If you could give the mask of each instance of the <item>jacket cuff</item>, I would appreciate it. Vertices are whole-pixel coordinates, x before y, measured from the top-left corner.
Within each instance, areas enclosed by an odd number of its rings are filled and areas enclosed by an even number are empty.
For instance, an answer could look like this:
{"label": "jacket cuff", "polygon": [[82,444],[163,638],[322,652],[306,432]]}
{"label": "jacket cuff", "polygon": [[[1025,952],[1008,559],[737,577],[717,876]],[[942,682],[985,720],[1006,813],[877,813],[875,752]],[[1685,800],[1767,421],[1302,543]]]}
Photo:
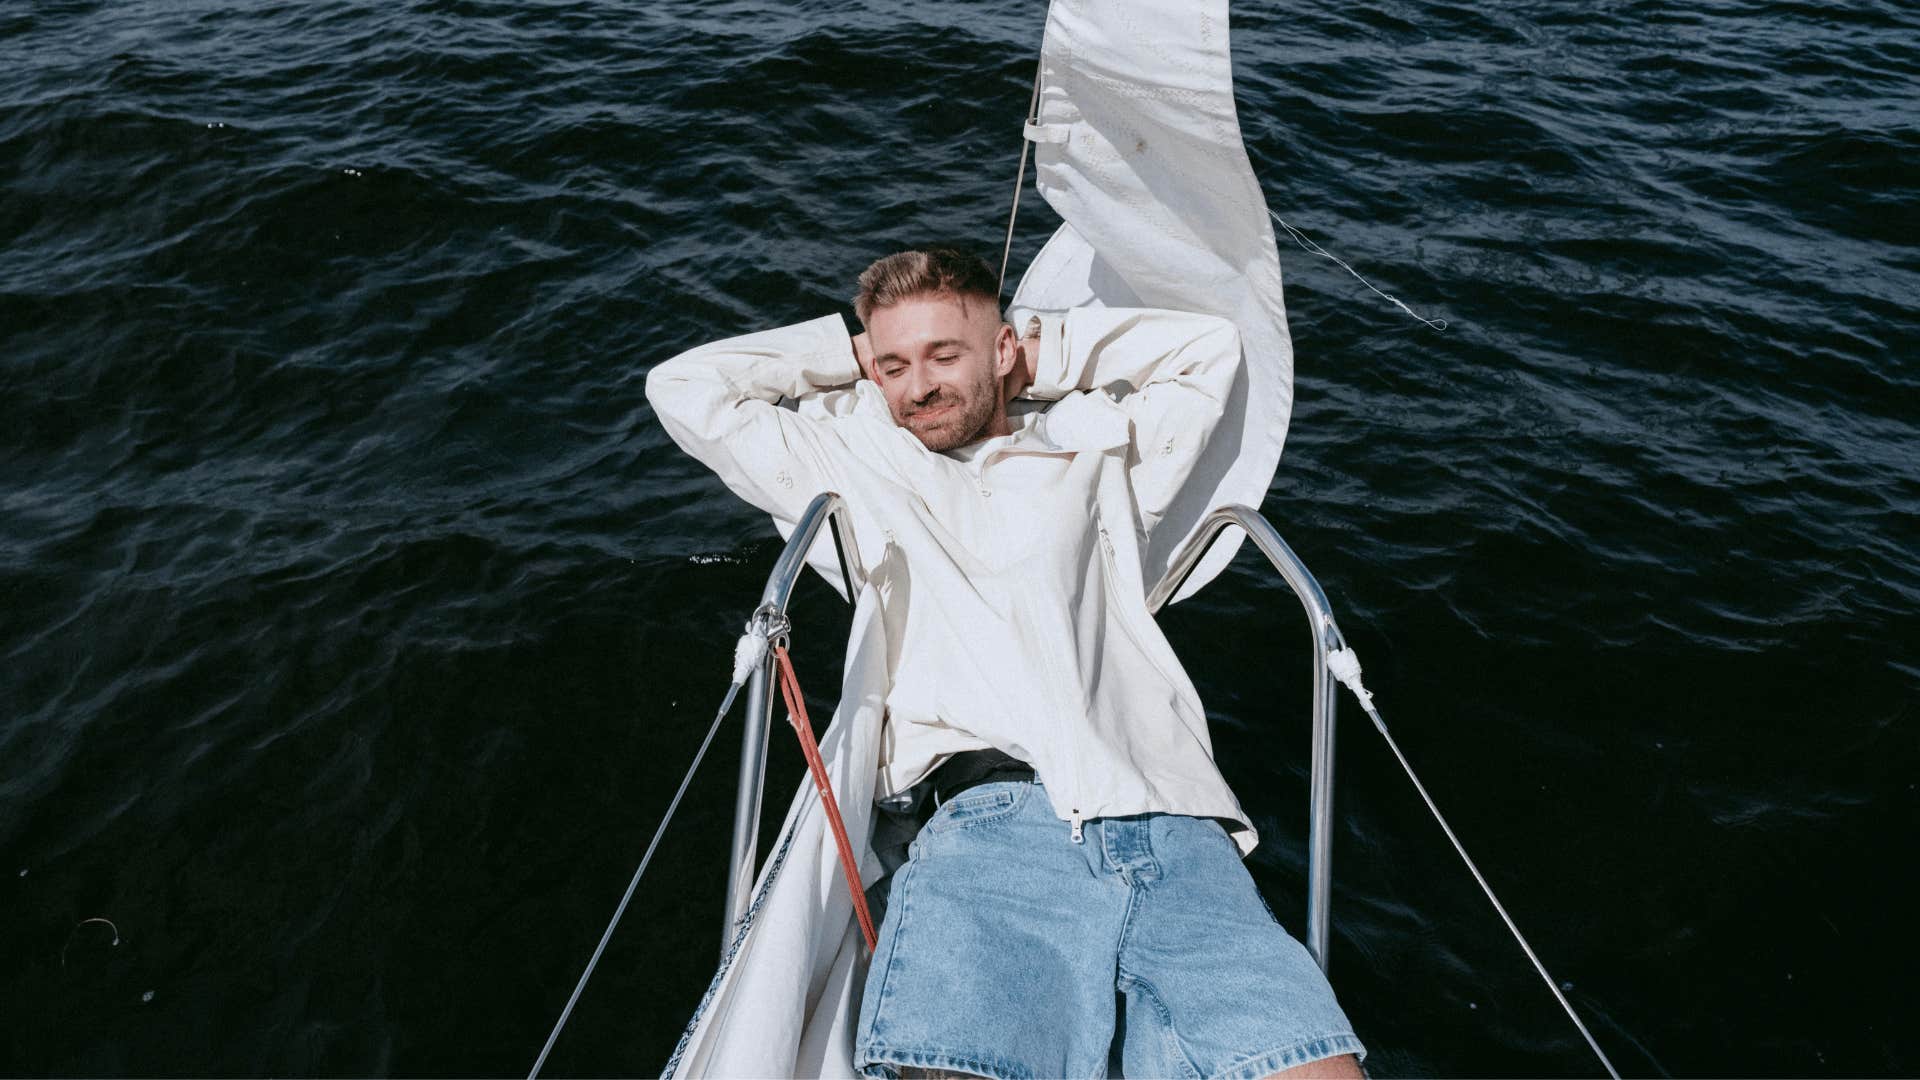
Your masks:
{"label": "jacket cuff", "polygon": [[1035,367],[1034,380],[1023,396],[1044,400],[1059,399],[1074,389],[1069,377],[1064,340],[1065,313],[1053,312],[1035,312],[1032,317],[1039,320],[1041,328],[1040,345]]}
{"label": "jacket cuff", "polygon": [[863,377],[854,353],[851,335],[842,316],[836,313],[803,323],[812,339],[806,359],[806,368],[816,385],[823,387],[853,384]]}

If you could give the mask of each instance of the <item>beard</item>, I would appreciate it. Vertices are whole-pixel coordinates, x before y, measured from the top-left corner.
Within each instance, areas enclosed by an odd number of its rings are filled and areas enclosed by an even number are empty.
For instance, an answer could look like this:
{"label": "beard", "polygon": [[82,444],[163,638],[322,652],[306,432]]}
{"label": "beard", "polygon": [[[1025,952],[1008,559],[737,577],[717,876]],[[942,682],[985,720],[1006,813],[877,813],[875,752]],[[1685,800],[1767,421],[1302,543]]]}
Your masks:
{"label": "beard", "polygon": [[895,418],[897,423],[912,433],[931,451],[942,452],[976,441],[994,427],[1001,414],[1000,382],[989,366],[981,365],[979,378],[962,390],[943,386],[926,400],[912,406],[906,414]]}

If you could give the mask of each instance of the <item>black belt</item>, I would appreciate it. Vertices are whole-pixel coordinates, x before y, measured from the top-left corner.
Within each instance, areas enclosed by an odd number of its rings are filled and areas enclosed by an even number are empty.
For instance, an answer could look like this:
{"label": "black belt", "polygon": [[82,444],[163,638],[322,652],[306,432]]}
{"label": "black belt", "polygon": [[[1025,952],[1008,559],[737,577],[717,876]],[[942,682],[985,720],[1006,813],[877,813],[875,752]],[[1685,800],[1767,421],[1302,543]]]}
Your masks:
{"label": "black belt", "polygon": [[956,752],[926,779],[933,792],[932,807],[938,807],[970,788],[990,782],[1033,781],[1036,775],[1032,767],[1019,759],[994,749]]}

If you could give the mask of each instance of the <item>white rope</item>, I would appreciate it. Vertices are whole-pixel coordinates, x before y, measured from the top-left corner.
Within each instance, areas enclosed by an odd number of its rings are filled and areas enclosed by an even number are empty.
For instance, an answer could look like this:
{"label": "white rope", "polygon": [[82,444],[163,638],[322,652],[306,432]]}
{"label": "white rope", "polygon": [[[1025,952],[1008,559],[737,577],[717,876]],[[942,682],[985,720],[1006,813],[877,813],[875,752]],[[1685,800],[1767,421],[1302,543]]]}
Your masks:
{"label": "white rope", "polygon": [[769,648],[769,640],[766,627],[757,620],[748,623],[742,637],[736,642],[734,665],[732,675],[732,686],[735,691],[745,683],[752,673],[766,658]]}
{"label": "white rope", "polygon": [[[692,779],[744,682],[744,678],[736,677],[728,691],[688,770],[673,797],[664,817],[652,838],[618,906],[529,1074],[529,1080],[536,1080],[540,1072],[612,936]],[[767,640],[763,631],[759,638],[759,647],[763,656]],[[747,641],[744,637],[741,646],[745,647]],[[740,651],[736,648],[736,664]]]}
{"label": "white rope", "polygon": [[1331,260],[1376,294],[1389,301],[1413,318],[1436,330],[1444,331],[1449,323],[1443,319],[1428,319],[1418,314],[1397,298],[1381,291],[1360,275],[1346,262],[1326,251],[1269,209],[1269,214],[1303,249]]}
{"label": "white rope", "polygon": [[1621,1080],[1619,1074],[1517,926],[1457,837],[1421,782],[1389,731],[1361,679],[1361,667],[1353,649],[1344,647],[1327,654],[1328,670],[1352,692],[1389,746],[1431,813],[1533,966],[1613,1080]]}
{"label": "white rope", "polygon": [[1361,681],[1361,669],[1356,653],[1350,648],[1343,648],[1330,652],[1327,659],[1330,672],[1358,698],[1363,708],[1373,714],[1372,696]]}
{"label": "white rope", "polygon": [[[1015,222],[1023,188],[1029,150],[1029,141],[1023,134],[1021,142],[1021,153],[1007,229],[996,294],[1004,293],[1004,283],[1009,262]],[[1034,123],[1037,119],[1036,115],[1043,63],[1037,60],[1033,87],[1025,122]]]}

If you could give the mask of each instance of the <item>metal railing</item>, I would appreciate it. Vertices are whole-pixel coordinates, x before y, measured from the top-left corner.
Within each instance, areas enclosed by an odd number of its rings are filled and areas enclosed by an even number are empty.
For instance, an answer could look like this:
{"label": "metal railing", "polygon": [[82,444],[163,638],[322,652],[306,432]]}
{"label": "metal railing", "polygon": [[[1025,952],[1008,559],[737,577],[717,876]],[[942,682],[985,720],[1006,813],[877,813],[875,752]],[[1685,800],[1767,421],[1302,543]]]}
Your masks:
{"label": "metal railing", "polygon": [[[774,660],[770,652],[755,668],[746,687],[747,698],[726,897],[726,918],[721,945],[723,958],[731,942],[734,926],[749,906],[757,867],[757,846],[772,707],[770,691]],[[849,601],[856,597],[865,577],[849,511],[842,497],[829,491],[816,496],[803,512],[768,579],[751,620],[774,642],[786,637],[788,601],[823,525],[830,527]]]}
{"label": "metal railing", "polygon": [[1295,593],[1306,612],[1313,643],[1312,712],[1309,837],[1307,948],[1324,973],[1328,966],[1335,745],[1336,694],[1327,659],[1331,652],[1344,647],[1344,640],[1333,617],[1326,594],[1306,566],[1262,515],[1247,506],[1235,504],[1215,509],[1186,544],[1173,558],[1163,579],[1148,593],[1148,611],[1155,614],[1175,595],[1222,534],[1230,527],[1241,527]]}
{"label": "metal railing", "polygon": [[[1241,504],[1216,509],[1172,560],[1165,575],[1147,596],[1148,611],[1155,614],[1179,589],[1225,531],[1233,526],[1243,529],[1300,599],[1308,617],[1314,651],[1309,843],[1308,949],[1324,971],[1327,965],[1330,904],[1335,698],[1326,657],[1344,644],[1323,590],[1296,554],[1258,512]],[[739,919],[749,906],[757,867],[757,845],[772,706],[772,657],[759,663],[748,684],[722,943],[723,955]],[[850,600],[865,577],[846,504],[837,493],[822,493],[807,506],[770,575],[752,619],[773,641],[787,632],[786,606],[822,526],[830,526]]]}

